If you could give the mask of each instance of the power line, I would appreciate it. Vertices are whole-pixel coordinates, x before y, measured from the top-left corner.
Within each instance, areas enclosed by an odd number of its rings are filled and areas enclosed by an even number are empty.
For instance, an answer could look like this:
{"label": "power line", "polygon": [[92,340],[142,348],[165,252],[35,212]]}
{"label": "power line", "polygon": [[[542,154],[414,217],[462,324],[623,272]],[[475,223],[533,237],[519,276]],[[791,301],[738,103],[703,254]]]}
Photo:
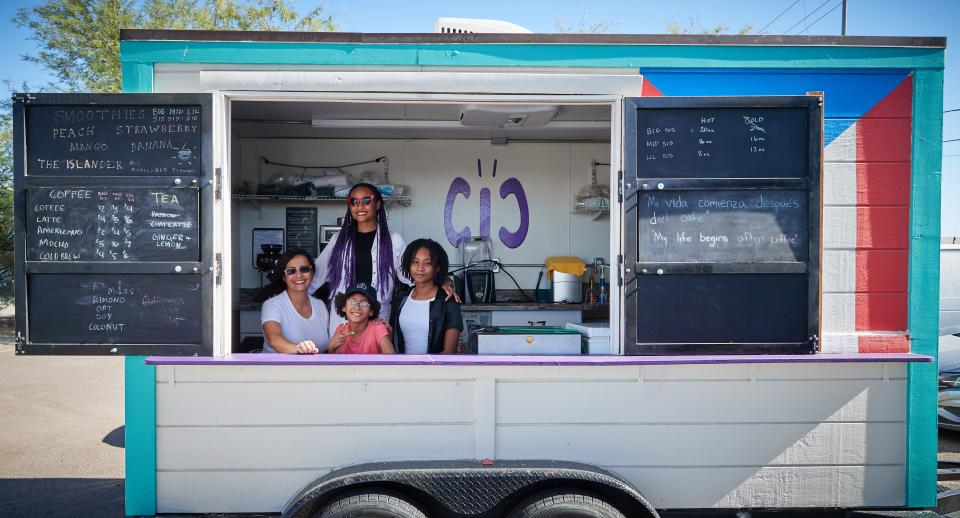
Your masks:
{"label": "power line", "polygon": [[831,1],[830,0],[826,0],[811,12],[802,18],[796,23],[785,31],[783,34],[787,34],[796,27],[803,23],[807,19],[812,16],[827,4]]}
{"label": "power line", "polygon": [[943,141],[944,143],[960,141],[960,138],[956,139],[945,140]]}
{"label": "power line", "polygon": [[953,109],[945,110],[944,113],[956,112],[960,111],[960,108],[956,109]]}
{"label": "power line", "polygon": [[805,27],[802,31],[798,32],[798,34],[802,34],[808,30],[815,25],[824,18],[831,13],[841,6],[843,2],[842,1],[836,5],[815,21]]}
{"label": "power line", "polygon": [[765,29],[766,29],[777,20],[784,14],[797,4],[798,4],[800,0],[796,0],[781,12],[755,34],[762,34]]}

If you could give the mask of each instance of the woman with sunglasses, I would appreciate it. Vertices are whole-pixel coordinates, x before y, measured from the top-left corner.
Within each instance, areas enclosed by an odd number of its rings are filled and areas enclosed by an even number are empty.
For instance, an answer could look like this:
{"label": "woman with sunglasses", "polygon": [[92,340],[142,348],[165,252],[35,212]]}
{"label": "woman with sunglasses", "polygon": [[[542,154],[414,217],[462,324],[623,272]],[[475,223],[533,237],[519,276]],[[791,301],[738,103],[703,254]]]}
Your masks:
{"label": "woman with sunglasses", "polygon": [[[348,209],[340,230],[330,238],[330,242],[317,259],[317,270],[309,291],[314,294],[321,285],[329,282],[329,294],[342,293],[349,286],[355,283],[363,283],[374,288],[383,306],[381,314],[389,315],[391,298],[398,273],[401,252],[405,249],[405,241],[398,233],[389,231],[382,195],[376,187],[367,183],[358,183],[352,187],[347,198]],[[329,336],[344,320],[334,311],[330,311]],[[404,283],[409,284],[410,280],[400,277]]]}
{"label": "woman with sunglasses", "polygon": [[263,351],[296,354],[314,354],[326,351],[329,340],[328,322],[329,314],[323,301],[310,295],[309,287],[314,277],[315,264],[312,257],[305,250],[299,249],[286,252],[277,262],[283,268],[271,281],[266,293],[270,298],[262,303],[261,320],[265,340]]}

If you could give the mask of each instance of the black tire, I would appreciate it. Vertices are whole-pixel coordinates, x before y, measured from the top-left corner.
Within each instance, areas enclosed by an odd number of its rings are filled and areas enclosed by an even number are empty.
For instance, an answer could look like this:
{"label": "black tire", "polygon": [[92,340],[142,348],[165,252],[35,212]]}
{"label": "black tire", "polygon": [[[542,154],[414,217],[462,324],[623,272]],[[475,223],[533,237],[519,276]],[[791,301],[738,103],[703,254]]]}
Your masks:
{"label": "black tire", "polygon": [[379,492],[364,492],[345,495],[327,504],[314,514],[314,518],[426,518],[425,514],[413,504],[401,497],[391,493]]}
{"label": "black tire", "polygon": [[520,503],[510,514],[508,518],[626,518],[621,512],[605,501],[591,494],[577,490],[552,490],[536,494]]}

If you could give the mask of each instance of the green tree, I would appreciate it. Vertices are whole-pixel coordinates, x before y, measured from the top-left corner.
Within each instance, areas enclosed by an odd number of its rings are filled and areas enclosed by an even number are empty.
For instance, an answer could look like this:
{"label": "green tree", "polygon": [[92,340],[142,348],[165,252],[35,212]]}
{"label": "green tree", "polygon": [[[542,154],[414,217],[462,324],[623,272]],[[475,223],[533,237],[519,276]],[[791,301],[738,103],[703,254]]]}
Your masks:
{"label": "green tree", "polygon": [[[332,31],[338,28],[333,15],[325,15],[322,3],[303,15],[289,6],[285,0],[49,0],[39,5],[19,9],[12,21],[19,27],[29,30],[36,49],[34,53],[22,56],[24,60],[37,64],[58,78],[57,82],[42,88],[20,87],[19,91],[44,90],[108,93],[121,91],[121,80],[119,35],[122,28],[162,29],[290,31]],[[7,101],[0,103],[0,301],[9,301],[13,294],[13,242],[13,169],[11,104],[7,95]],[[7,91],[12,90],[8,80]]]}
{"label": "green tree", "polygon": [[[665,24],[669,34],[695,34],[712,35],[729,34],[729,26],[720,24],[710,27],[704,27],[701,22],[699,16],[693,16],[688,18],[688,23],[682,26],[675,18]],[[748,35],[753,29],[753,24],[748,24],[739,29],[736,33],[738,35]]]}
{"label": "green tree", "polygon": [[24,60],[39,64],[59,79],[58,88],[70,91],[103,92],[119,92],[121,87],[119,42],[120,30],[124,28],[162,29],[290,31],[331,31],[337,27],[332,15],[324,16],[322,3],[303,16],[282,0],[49,0],[41,5],[19,9],[12,21],[19,27],[29,29],[37,50],[35,54],[22,56]]}

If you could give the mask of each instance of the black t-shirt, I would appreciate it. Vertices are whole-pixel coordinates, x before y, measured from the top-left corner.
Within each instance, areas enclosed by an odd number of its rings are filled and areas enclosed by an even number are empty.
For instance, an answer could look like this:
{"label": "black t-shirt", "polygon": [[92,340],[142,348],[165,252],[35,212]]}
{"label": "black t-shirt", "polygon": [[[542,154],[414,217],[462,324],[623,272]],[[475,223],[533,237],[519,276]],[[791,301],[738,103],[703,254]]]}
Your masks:
{"label": "black t-shirt", "polygon": [[369,232],[356,232],[354,240],[354,249],[355,269],[356,277],[355,282],[363,282],[369,285],[372,283],[372,261],[371,252],[373,244],[377,234],[376,230]]}

